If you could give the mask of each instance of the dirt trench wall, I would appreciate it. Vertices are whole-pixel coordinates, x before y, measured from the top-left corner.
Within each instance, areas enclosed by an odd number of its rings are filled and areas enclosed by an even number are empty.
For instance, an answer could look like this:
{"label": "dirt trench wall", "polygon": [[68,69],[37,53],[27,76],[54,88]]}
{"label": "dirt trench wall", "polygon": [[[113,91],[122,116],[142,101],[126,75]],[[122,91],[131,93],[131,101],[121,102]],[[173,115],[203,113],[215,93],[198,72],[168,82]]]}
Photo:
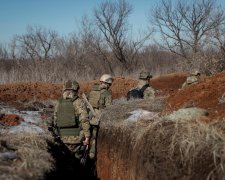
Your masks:
{"label": "dirt trench wall", "polygon": [[223,179],[224,175],[223,169],[225,166],[225,157],[223,153],[225,149],[225,138],[220,127],[225,127],[225,123],[220,121],[220,125],[207,125],[201,124],[195,121],[191,122],[174,122],[160,119],[149,122],[148,125],[137,122],[131,123],[126,123],[117,119],[114,121],[109,122],[106,117],[106,121],[102,120],[98,136],[97,149],[97,171],[98,177],[102,180],[116,180],[120,179],[133,180],[160,179],[215,179]]}
{"label": "dirt trench wall", "polygon": [[[153,137],[150,133],[145,134],[136,141],[135,140],[136,137],[131,137],[134,135],[131,131],[137,128],[142,128],[140,127],[130,127],[130,129],[123,129],[116,127],[112,127],[109,129],[102,129],[99,131],[98,148],[97,168],[98,176],[101,180],[109,180],[124,179],[131,180],[160,179],[169,179],[175,176],[173,174],[177,174],[176,169],[171,166],[171,160],[167,159],[165,155],[165,151],[169,144],[168,140],[161,144],[155,139],[159,137]],[[150,135],[151,139],[148,137]],[[163,140],[163,137],[160,138]]]}

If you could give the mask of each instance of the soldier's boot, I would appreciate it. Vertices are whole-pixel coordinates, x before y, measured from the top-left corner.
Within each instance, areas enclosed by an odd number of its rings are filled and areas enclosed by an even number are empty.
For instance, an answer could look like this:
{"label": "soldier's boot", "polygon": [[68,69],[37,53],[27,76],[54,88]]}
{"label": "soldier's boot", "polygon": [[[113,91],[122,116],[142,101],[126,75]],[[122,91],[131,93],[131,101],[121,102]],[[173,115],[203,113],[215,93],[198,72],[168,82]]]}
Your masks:
{"label": "soldier's boot", "polygon": [[95,159],[96,155],[96,140],[94,139],[92,139],[90,143],[89,157],[91,159]]}

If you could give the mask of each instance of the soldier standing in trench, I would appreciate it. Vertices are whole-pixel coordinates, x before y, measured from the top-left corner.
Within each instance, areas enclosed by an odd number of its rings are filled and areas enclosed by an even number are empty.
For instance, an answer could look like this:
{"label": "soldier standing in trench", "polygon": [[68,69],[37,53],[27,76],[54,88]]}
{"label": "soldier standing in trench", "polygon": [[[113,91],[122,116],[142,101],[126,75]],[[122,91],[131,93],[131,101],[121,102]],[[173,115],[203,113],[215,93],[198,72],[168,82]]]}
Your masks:
{"label": "soldier standing in trench", "polygon": [[62,97],[60,97],[55,107],[54,113],[54,117],[53,126],[54,128],[61,140],[68,148],[74,155],[79,160],[82,156],[81,151],[80,151],[82,146],[83,147],[89,145],[90,135],[90,122],[89,122],[87,109],[82,99],[78,96],[79,84],[75,81],[73,81],[69,80],[64,83]]}
{"label": "soldier standing in trench", "polygon": [[127,96],[127,100],[138,99],[154,99],[155,97],[155,90],[151,87],[149,83],[152,76],[149,71],[141,71],[139,75],[139,81],[136,87],[134,87],[128,91]]}
{"label": "soldier standing in trench", "polygon": [[97,84],[99,83],[93,85],[91,90],[89,94],[88,95],[88,104],[89,114],[91,129],[91,138],[90,143],[89,158],[95,160],[96,156],[96,145],[97,135],[99,127],[99,120],[102,112],[104,108],[112,104],[112,94],[110,90],[109,89],[112,84],[113,80],[112,76],[109,74],[103,74],[100,79],[100,84]]}

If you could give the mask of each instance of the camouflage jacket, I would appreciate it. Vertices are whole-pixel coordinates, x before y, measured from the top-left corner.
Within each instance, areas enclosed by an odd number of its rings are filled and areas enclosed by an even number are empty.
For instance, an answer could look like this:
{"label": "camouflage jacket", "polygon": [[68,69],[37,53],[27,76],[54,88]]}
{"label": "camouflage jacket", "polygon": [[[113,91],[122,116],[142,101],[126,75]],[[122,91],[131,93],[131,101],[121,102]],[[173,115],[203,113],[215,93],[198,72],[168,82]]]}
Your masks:
{"label": "camouflage jacket", "polygon": [[182,88],[183,88],[190,85],[195,84],[197,84],[199,82],[199,78],[195,76],[191,76],[187,77],[186,81],[183,83]]}
{"label": "camouflage jacket", "polygon": [[[89,116],[91,120],[91,122],[90,120],[91,125],[99,125],[99,119],[104,108],[112,104],[112,94],[110,90],[108,90],[108,88],[103,84],[99,84],[101,85],[98,85],[99,90],[100,88],[99,94],[100,92],[100,96],[98,100],[99,102],[99,108],[97,108],[93,107],[96,115],[95,118],[90,110],[89,112]],[[90,100],[91,96],[90,98],[91,93],[91,91],[88,96],[89,101]],[[92,103],[91,102],[91,101],[88,102]]]}
{"label": "camouflage jacket", "polygon": [[[148,87],[147,87],[143,93],[144,95],[144,99],[154,98],[155,96],[155,90],[150,86]],[[148,84],[148,81],[142,80],[140,80],[135,88],[141,89],[144,85]]]}
{"label": "camouflage jacket", "polygon": [[[107,106],[111,105],[112,103],[112,94],[110,90],[108,90],[108,89],[104,84],[100,84],[100,85],[95,84],[95,86],[97,85],[99,90],[100,96],[98,97],[100,98],[95,100],[99,101],[99,108],[97,109],[103,109]],[[88,96],[89,101],[91,97],[90,98],[91,93],[91,91]]]}

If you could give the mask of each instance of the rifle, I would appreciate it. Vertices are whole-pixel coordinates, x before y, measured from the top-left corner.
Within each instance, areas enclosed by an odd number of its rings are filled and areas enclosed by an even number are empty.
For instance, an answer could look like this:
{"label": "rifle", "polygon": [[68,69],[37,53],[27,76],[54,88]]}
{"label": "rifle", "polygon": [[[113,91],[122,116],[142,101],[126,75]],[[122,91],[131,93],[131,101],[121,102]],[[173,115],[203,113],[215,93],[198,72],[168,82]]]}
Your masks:
{"label": "rifle", "polygon": [[90,146],[86,145],[83,155],[80,161],[80,163],[81,165],[85,166],[87,159],[89,147]]}
{"label": "rifle", "polygon": [[94,117],[95,116],[96,118],[96,113],[92,106],[89,102],[85,94],[83,93],[82,92],[82,96],[85,102],[91,111]]}
{"label": "rifle", "polygon": [[51,119],[52,119],[50,123],[48,125],[48,130],[50,131],[54,138],[58,139],[60,135],[59,127],[55,124],[53,118],[54,120],[53,116]]}

